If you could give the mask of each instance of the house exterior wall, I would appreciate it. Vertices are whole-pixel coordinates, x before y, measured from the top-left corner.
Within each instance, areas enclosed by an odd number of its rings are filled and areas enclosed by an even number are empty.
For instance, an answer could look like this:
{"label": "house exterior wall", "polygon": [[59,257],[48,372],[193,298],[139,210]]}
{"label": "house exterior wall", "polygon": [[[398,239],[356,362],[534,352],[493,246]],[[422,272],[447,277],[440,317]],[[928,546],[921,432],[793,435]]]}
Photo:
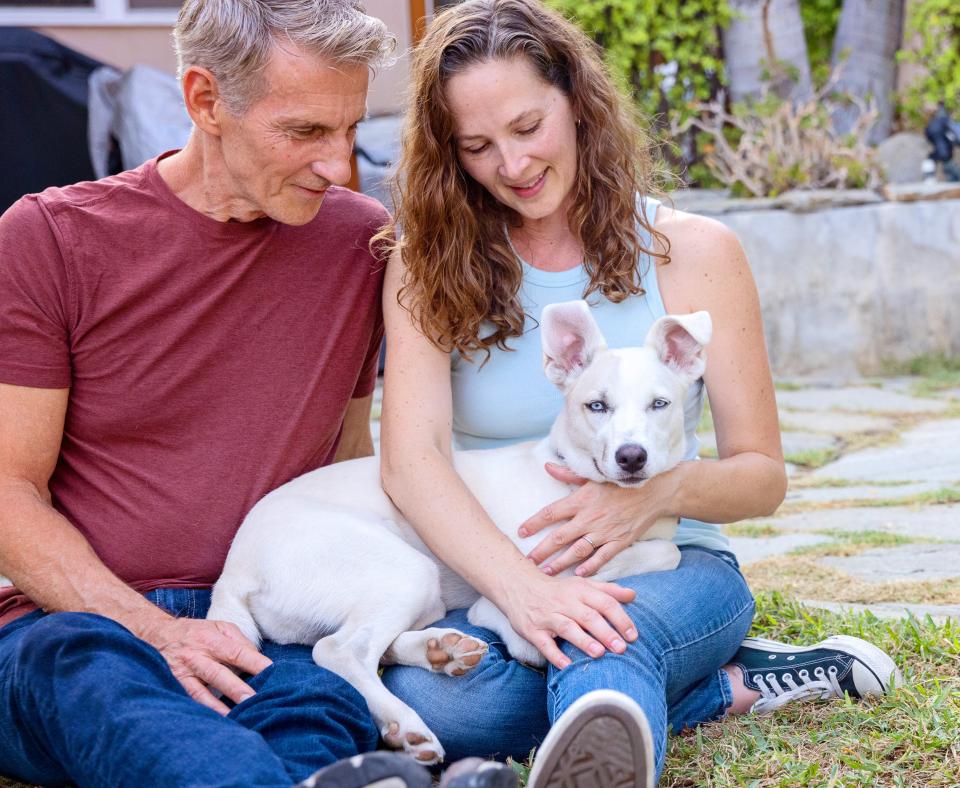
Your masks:
{"label": "house exterior wall", "polygon": [[[52,26],[35,28],[40,32],[74,49],[103,62],[124,70],[135,64],[146,64],[172,74],[177,69],[172,46],[170,26],[105,27],[93,26]],[[366,0],[367,12],[385,21],[388,28],[398,38],[397,61],[395,65],[378,73],[372,81],[368,102],[371,115],[391,114],[400,111],[409,70],[407,53],[411,46],[411,33],[407,4],[396,0]]]}

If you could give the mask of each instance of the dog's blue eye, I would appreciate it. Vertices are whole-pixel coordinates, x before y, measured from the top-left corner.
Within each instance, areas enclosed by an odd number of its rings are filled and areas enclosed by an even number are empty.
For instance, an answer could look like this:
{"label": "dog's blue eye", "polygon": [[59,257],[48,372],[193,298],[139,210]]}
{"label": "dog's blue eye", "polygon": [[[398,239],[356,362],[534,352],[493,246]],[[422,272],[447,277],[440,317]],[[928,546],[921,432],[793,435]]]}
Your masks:
{"label": "dog's blue eye", "polygon": [[670,404],[667,400],[660,398],[656,398],[653,402],[651,407],[655,410],[658,410],[666,407]]}
{"label": "dog's blue eye", "polygon": [[607,411],[607,404],[600,400],[595,400],[587,403],[586,407],[591,411],[595,413],[602,413]]}

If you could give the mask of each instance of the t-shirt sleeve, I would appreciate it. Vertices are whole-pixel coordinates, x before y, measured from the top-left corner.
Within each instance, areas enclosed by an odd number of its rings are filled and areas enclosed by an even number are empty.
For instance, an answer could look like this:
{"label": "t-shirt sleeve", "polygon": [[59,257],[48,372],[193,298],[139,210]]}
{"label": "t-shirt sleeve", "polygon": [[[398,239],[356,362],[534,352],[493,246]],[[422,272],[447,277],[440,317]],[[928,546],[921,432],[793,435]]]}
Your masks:
{"label": "t-shirt sleeve", "polygon": [[[376,282],[376,315],[366,356],[352,398],[359,399],[368,396],[374,392],[379,367],[380,352],[384,334],[384,325],[380,304],[386,261],[389,254],[388,247],[382,242],[378,242],[373,245],[370,256],[370,271]],[[370,238],[390,221],[390,215],[382,205],[375,203],[365,230],[365,243],[369,246]]]}
{"label": "t-shirt sleeve", "polygon": [[353,400],[366,397],[373,393],[376,385],[376,380],[379,369],[380,350],[384,334],[382,315],[378,308],[376,322],[362,369],[352,396]]}
{"label": "t-shirt sleeve", "polygon": [[71,382],[68,317],[68,283],[62,254],[56,231],[38,196],[30,194],[16,203],[0,217],[0,383],[41,388],[68,388]]}

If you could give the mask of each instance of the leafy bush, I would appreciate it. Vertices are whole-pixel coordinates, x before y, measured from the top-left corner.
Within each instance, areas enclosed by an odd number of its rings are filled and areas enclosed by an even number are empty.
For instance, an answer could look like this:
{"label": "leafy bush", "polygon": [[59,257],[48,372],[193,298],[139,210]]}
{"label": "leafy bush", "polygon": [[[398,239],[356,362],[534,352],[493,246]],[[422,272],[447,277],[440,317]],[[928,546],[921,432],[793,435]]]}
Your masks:
{"label": "leafy bush", "polygon": [[902,62],[922,64],[926,73],[909,88],[901,100],[901,112],[907,121],[917,127],[922,127],[938,101],[943,100],[948,108],[956,114],[960,107],[960,4],[955,0],[918,0],[911,7],[906,25],[906,36],[908,40],[915,35],[921,43],[916,50],[901,51],[898,56]]}
{"label": "leafy bush", "polygon": [[[775,196],[792,189],[845,188],[874,188],[882,184],[882,170],[875,157],[875,151],[866,142],[867,132],[876,120],[878,112],[872,102],[865,103],[850,97],[839,98],[833,95],[834,80],[830,80],[807,102],[789,102],[768,91],[760,100],[737,104],[728,112],[719,100],[695,106],[696,113],[674,127],[674,134],[683,134],[691,128],[709,136],[711,143],[701,146],[705,164],[714,176],[736,196]],[[839,135],[833,130],[832,115],[841,100],[856,103],[860,111],[854,126],[848,134]]]}
{"label": "leafy bush", "polygon": [[603,48],[610,68],[633,93],[641,109],[660,128],[667,128],[671,116],[684,116],[688,102],[709,100],[714,97],[723,80],[724,71],[719,30],[729,22],[731,14],[726,0],[686,0],[682,3],[665,3],[658,0],[547,0],[548,4],[576,23]]}
{"label": "leafy bush", "polygon": [[800,9],[807,46],[812,78],[815,85],[820,86],[827,82],[831,74],[832,47],[838,24],[842,6],[842,0],[800,0]]}

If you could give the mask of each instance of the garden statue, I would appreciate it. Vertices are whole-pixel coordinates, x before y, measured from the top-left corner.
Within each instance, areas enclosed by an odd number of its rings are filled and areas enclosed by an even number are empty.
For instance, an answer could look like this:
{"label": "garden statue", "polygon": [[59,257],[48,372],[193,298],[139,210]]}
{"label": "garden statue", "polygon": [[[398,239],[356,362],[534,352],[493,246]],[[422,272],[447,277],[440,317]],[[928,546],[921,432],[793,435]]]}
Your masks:
{"label": "garden statue", "polygon": [[953,146],[960,146],[960,123],[953,121],[946,109],[945,104],[941,100],[936,111],[925,128],[925,135],[933,148],[928,159],[924,164],[924,174],[934,175],[936,163],[941,163],[947,179],[951,181],[960,181],[960,167],[953,159]]}

